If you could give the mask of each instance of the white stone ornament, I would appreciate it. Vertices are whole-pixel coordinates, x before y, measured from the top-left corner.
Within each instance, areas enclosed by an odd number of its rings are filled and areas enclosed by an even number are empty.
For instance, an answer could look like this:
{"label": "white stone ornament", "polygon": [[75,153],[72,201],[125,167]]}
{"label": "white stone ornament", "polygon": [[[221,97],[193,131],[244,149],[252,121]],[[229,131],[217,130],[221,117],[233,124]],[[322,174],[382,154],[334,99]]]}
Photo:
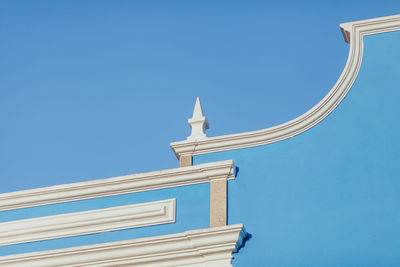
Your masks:
{"label": "white stone ornament", "polygon": [[209,130],[209,124],[206,118],[203,114],[202,108],[201,106],[200,99],[197,97],[193,113],[192,118],[189,119],[188,122],[191,128],[192,129],[191,134],[187,139],[187,140],[192,141],[202,140],[207,138],[206,131],[208,128]]}

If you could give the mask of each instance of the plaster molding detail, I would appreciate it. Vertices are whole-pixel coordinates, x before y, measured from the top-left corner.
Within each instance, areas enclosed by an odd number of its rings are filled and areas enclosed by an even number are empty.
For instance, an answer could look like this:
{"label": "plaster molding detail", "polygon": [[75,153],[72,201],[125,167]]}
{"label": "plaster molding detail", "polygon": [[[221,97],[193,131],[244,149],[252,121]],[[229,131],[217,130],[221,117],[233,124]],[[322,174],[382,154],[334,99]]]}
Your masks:
{"label": "plaster molding detail", "polygon": [[200,101],[200,100],[197,96],[196,100],[192,118],[188,119],[188,123],[192,129],[191,134],[187,139],[187,140],[194,141],[199,140],[203,140],[207,138],[206,133],[205,133],[208,128],[209,130],[209,124],[206,118],[203,113],[202,108]]}
{"label": "plaster molding detail", "polygon": [[179,160],[181,156],[188,155],[192,156],[202,154],[244,148],[268,144],[291,138],[311,128],[321,121],[333,111],[346,95],[353,84],[358,74],[361,65],[363,53],[363,36],[368,35],[382,33],[400,30],[400,15],[391,16],[367,20],[345,23],[340,25],[345,41],[350,44],[349,53],[345,68],[336,83],[327,95],[315,106],[307,112],[300,116],[288,122],[272,127],[260,130],[222,136],[210,137],[205,140],[201,140],[193,141],[189,140],[171,143],[171,147]]}
{"label": "plaster molding detail", "polygon": [[120,206],[94,210],[34,218],[0,223],[0,246],[29,242],[74,236],[91,234],[119,230],[169,223],[175,222],[176,204],[176,199],[167,199],[167,200]]}
{"label": "plaster molding detail", "polygon": [[247,234],[242,224],[227,226],[188,231],[182,233],[114,242],[47,251],[22,254],[0,257],[0,266],[5,266],[9,267],[18,266],[42,267],[53,266],[68,266],[72,267],[81,266],[125,266],[190,267],[232,267],[231,261],[233,252],[237,252]]}
{"label": "plaster molding detail", "polygon": [[235,179],[235,167],[232,160],[208,163],[185,167],[145,173],[135,174],[68,184],[52,186],[0,194],[0,211],[30,207],[65,202],[88,199],[116,195],[168,188],[180,186],[197,184],[210,182],[215,179]]}

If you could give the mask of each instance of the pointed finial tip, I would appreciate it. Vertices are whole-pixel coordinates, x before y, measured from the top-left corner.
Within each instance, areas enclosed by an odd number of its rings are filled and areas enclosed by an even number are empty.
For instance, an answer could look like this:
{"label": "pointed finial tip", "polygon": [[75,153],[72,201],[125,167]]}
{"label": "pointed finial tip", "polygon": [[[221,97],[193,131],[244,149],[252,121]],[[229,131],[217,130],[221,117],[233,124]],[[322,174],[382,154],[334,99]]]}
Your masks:
{"label": "pointed finial tip", "polygon": [[203,114],[202,108],[199,97],[197,97],[196,100],[194,108],[193,113],[192,119],[200,119],[205,116]]}

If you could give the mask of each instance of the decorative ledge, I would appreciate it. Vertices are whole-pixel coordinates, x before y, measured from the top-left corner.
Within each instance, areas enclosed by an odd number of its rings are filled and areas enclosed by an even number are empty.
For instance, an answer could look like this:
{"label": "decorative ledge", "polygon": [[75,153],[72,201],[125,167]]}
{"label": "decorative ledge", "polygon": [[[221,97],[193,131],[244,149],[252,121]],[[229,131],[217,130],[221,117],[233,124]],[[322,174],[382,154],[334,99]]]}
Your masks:
{"label": "decorative ledge", "polygon": [[179,160],[183,156],[189,156],[250,147],[268,144],[293,137],[311,128],[321,121],[333,111],[346,95],[353,84],[358,74],[361,65],[363,52],[363,36],[368,35],[393,31],[400,30],[400,15],[386,17],[341,24],[341,28],[345,41],[350,44],[349,56],[345,67],[337,82],[331,90],[319,103],[306,113],[286,123],[277,126],[256,131],[207,138],[203,140],[188,140],[171,143],[171,147]]}
{"label": "decorative ledge", "polygon": [[153,237],[85,246],[15,255],[0,257],[0,266],[5,266],[9,267],[18,266],[42,267],[47,266],[123,266],[127,265],[132,266],[152,266],[163,267],[167,266],[182,267],[231,267],[232,252],[236,252],[241,245],[246,235],[243,225],[239,224],[198,230],[188,231],[182,233]]}
{"label": "decorative ledge", "polygon": [[152,190],[188,185],[210,182],[215,179],[235,179],[235,167],[232,160],[223,161],[173,169],[137,174],[94,180],[83,182],[53,186],[1,194],[0,195],[0,211],[30,207],[86,199],[115,195]]}
{"label": "decorative ledge", "polygon": [[175,222],[175,198],[166,200],[129,205],[66,214],[42,217],[31,219],[0,223],[0,246],[58,238],[62,238],[72,236],[90,234],[155,225]]}

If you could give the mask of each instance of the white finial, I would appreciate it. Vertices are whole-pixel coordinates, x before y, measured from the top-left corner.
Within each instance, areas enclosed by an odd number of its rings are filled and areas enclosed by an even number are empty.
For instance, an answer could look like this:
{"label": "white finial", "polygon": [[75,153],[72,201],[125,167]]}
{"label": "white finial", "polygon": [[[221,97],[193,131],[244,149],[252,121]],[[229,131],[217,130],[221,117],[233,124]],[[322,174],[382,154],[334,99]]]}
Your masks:
{"label": "white finial", "polygon": [[192,118],[189,119],[188,122],[192,130],[191,135],[186,139],[191,141],[200,140],[207,138],[205,131],[209,128],[209,124],[207,120],[203,114],[201,105],[200,100],[197,96]]}

